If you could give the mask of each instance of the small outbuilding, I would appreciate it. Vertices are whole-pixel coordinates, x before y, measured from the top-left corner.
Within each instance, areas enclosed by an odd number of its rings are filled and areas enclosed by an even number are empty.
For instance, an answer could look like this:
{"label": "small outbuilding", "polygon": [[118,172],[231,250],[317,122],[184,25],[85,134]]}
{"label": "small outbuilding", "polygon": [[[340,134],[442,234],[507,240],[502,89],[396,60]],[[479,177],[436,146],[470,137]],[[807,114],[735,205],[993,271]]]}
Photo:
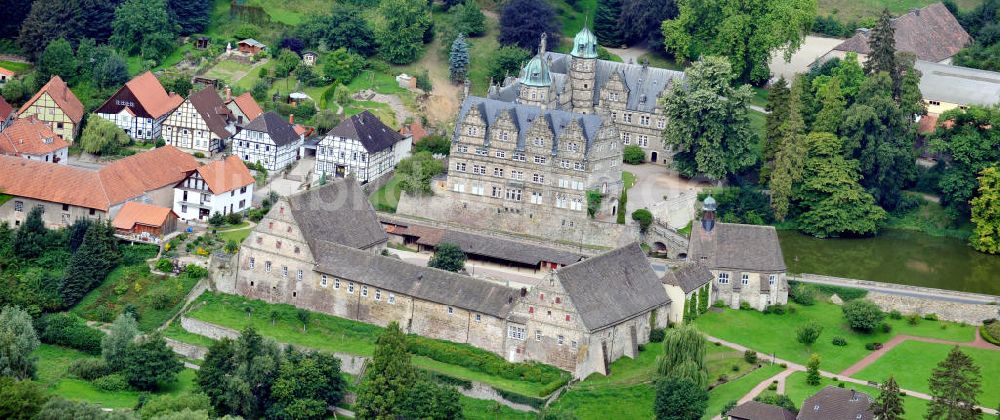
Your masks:
{"label": "small outbuilding", "polygon": [[302,54],[302,60],[305,65],[309,66],[313,66],[317,63],[318,59],[318,53],[311,51],[307,51]]}
{"label": "small outbuilding", "polygon": [[238,42],[237,46],[239,51],[246,54],[255,55],[259,53],[264,50],[267,46],[252,38],[248,38]]}
{"label": "small outbuilding", "polygon": [[155,243],[159,243],[164,236],[175,231],[178,217],[171,209],[137,202],[126,202],[114,219],[113,224],[116,234],[132,240]]}

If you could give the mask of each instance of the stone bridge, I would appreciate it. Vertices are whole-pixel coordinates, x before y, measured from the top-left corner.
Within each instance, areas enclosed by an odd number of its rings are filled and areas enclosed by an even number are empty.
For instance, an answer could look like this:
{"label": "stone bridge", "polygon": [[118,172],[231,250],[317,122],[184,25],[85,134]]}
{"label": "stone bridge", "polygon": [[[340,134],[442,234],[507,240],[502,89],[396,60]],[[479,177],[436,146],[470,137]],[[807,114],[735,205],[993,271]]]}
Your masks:
{"label": "stone bridge", "polygon": [[672,259],[681,259],[686,258],[688,249],[689,239],[678,233],[674,230],[658,221],[656,221],[650,227],[645,235],[644,240],[651,248],[652,252],[661,256]]}

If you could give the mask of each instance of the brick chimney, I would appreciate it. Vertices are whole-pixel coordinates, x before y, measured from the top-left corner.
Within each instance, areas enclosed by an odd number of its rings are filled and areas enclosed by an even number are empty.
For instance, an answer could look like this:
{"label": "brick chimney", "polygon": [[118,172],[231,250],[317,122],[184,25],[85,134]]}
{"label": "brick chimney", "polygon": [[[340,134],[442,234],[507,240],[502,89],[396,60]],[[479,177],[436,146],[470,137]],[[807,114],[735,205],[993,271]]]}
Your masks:
{"label": "brick chimney", "polygon": [[289,120],[288,121],[290,125],[294,125],[294,114],[290,114],[289,116]]}
{"label": "brick chimney", "polygon": [[225,94],[225,102],[230,102],[231,100],[231,96],[232,92],[230,86],[226,85],[224,90]]}

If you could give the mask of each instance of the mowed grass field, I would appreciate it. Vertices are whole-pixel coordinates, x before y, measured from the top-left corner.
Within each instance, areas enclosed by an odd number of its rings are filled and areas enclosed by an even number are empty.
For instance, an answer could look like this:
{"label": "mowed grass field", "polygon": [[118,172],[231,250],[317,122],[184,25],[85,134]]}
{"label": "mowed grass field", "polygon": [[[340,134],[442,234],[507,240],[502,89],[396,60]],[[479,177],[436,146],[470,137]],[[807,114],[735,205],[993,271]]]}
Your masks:
{"label": "mowed grass field", "polygon": [[[840,382],[834,380],[830,378],[822,378],[820,384],[815,386],[809,385],[806,381],[806,372],[796,372],[789,376],[786,380],[785,394],[789,397],[796,406],[801,409],[804,401],[811,396],[828,386],[839,386]],[[928,401],[911,396],[906,396],[902,399],[905,412],[905,418],[910,419],[923,419],[927,411]],[[866,386],[847,382],[843,382],[845,388],[849,389],[853,389],[866,394],[873,398],[878,396],[879,390],[873,387]]]}
{"label": "mowed grass field", "polygon": [[[877,17],[882,10],[887,8],[895,15],[904,13],[914,8],[920,8],[940,1],[938,0],[818,0],[818,15],[833,15],[842,21],[859,20],[869,17]],[[982,3],[982,0],[954,0],[957,6],[963,10],[971,9]]]}

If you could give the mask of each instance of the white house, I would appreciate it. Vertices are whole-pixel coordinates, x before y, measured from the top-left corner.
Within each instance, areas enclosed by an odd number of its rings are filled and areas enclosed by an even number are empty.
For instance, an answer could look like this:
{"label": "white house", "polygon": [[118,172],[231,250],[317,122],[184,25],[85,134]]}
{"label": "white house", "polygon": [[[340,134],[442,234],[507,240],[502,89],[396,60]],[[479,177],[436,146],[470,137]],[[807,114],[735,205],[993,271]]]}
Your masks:
{"label": "white house", "polygon": [[241,127],[263,114],[263,111],[249,92],[247,92],[235,98],[231,98],[231,89],[226,86],[225,91],[225,102],[227,107],[233,114],[237,126]]}
{"label": "white house", "polygon": [[230,156],[223,160],[214,161],[189,172],[183,180],[175,185],[174,190],[173,210],[180,219],[205,221],[215,213],[226,214],[245,211],[251,207],[254,179],[246,165],[237,156]]}
{"label": "white house", "polygon": [[[711,283],[714,278],[713,273],[706,267],[697,263],[689,263],[666,272],[661,279],[668,297],[672,303],[670,307],[668,319],[672,323],[681,323],[685,321],[685,314],[692,310],[696,310],[700,305],[702,298],[706,307],[711,306],[713,302],[712,298],[713,292]],[[694,309],[689,305],[694,304]]]}
{"label": "white house", "polygon": [[376,179],[392,170],[400,161],[411,153],[411,142],[405,137],[384,124],[370,112],[365,111],[343,121],[323,138],[317,146],[315,173],[341,178],[351,174],[361,183]]}
{"label": "white house", "polygon": [[246,163],[260,163],[270,171],[282,170],[290,165],[297,159],[300,146],[303,140],[303,136],[297,133],[291,124],[272,111],[263,114],[244,126],[243,130],[234,137],[232,152]]}
{"label": "white house", "polygon": [[44,122],[37,119],[33,114],[25,118],[16,119],[0,133],[0,154],[21,157],[25,159],[62,164],[66,165],[68,161],[68,150],[69,144],[58,135]]}
{"label": "white house", "polygon": [[215,89],[211,87],[207,87],[192,94],[174,111],[167,118],[163,123],[162,136],[166,143],[185,150],[205,152],[209,154],[224,150],[227,142],[236,133],[235,119],[232,112],[225,105]]}
{"label": "white house", "polygon": [[172,92],[168,94],[158,80],[151,72],[147,71],[129,81],[96,110],[96,114],[101,117],[113,122],[121,128],[131,137],[138,140],[153,140],[160,137],[163,122],[171,112],[175,109],[184,101],[182,97]]}

